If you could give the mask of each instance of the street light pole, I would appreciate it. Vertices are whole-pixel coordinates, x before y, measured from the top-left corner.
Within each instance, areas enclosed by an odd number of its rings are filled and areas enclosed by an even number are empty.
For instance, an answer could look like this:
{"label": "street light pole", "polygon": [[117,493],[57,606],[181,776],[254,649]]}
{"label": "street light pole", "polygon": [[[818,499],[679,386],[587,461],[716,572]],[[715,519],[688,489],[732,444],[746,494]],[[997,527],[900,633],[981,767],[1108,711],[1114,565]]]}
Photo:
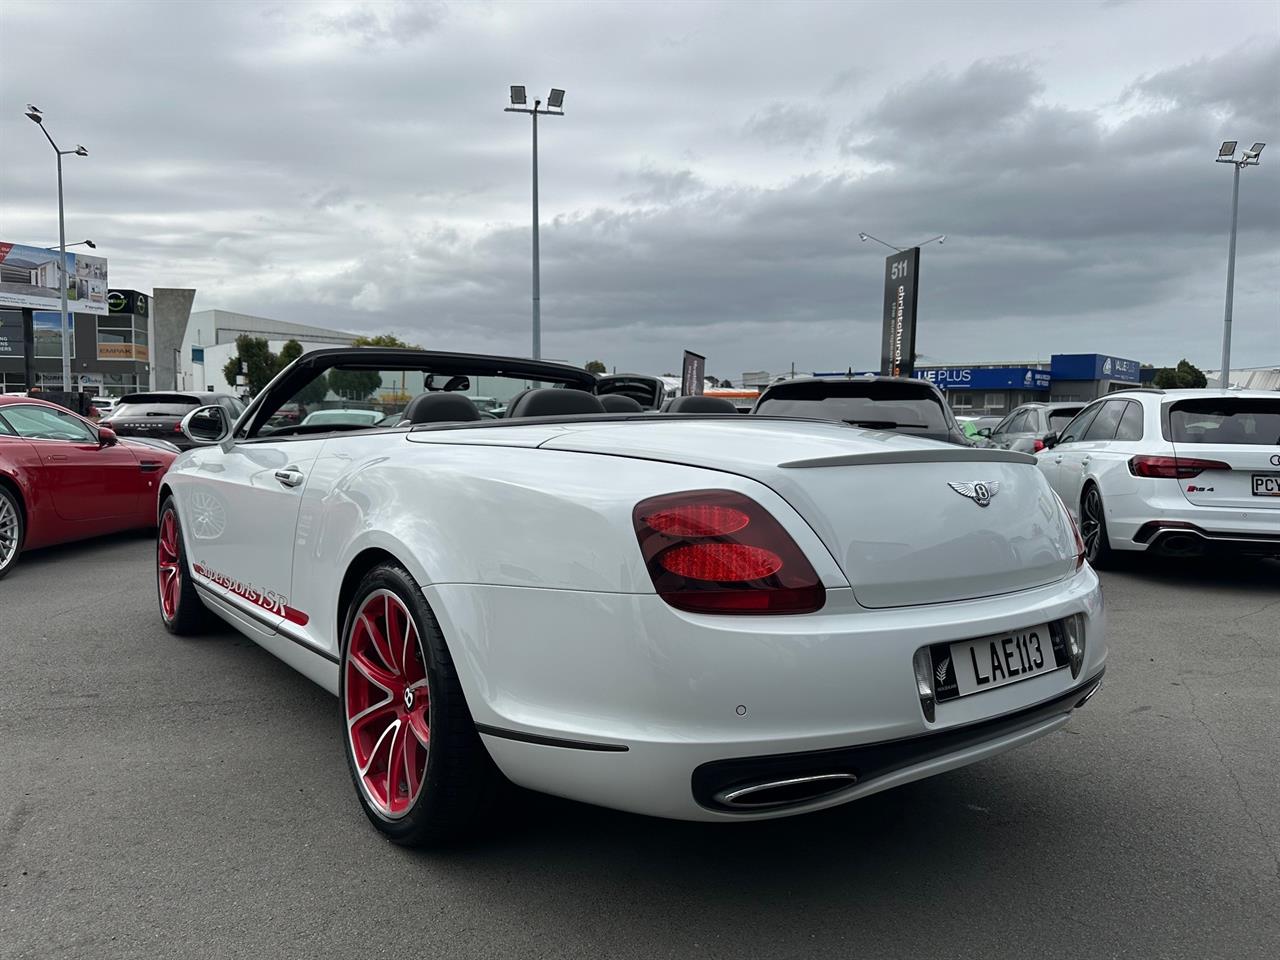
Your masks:
{"label": "street light pole", "polygon": [[62,391],[71,392],[71,349],[68,310],[67,285],[69,280],[66,270],[66,253],[62,158],[66,153],[86,157],[89,152],[80,144],[73,150],[61,150],[43,125],[42,110],[28,103],[26,116],[38,125],[55,152],[57,164],[59,232],[59,258],[60,296],[62,381]]}
{"label": "street light pole", "polygon": [[1240,165],[1233,165],[1232,213],[1228,261],[1226,294],[1225,301],[1220,383],[1223,389],[1228,389],[1230,382],[1230,358],[1235,262],[1236,256],[1240,170]]}
{"label": "street light pole", "polygon": [[542,108],[542,100],[536,100],[532,108],[526,106],[527,98],[524,86],[510,86],[511,105],[504,112],[525,113],[531,115],[532,125],[532,358],[541,359],[540,272],[538,138],[538,115],[555,116],[564,116],[562,107],[565,90],[554,88],[550,91],[546,108]]}
{"label": "street light pole", "polygon": [[1265,143],[1256,141],[1251,148],[1243,151],[1241,159],[1237,160],[1235,156],[1238,141],[1224,141],[1215,162],[1230,163],[1233,167],[1232,215],[1229,247],[1220,382],[1222,389],[1228,389],[1230,385],[1230,359],[1235,266],[1237,238],[1240,172],[1243,167],[1257,165]]}
{"label": "street light pole", "polygon": [[535,100],[535,111],[531,114],[532,122],[532,358],[541,359],[540,279],[539,213],[538,190],[539,186],[538,167],[538,117]]}

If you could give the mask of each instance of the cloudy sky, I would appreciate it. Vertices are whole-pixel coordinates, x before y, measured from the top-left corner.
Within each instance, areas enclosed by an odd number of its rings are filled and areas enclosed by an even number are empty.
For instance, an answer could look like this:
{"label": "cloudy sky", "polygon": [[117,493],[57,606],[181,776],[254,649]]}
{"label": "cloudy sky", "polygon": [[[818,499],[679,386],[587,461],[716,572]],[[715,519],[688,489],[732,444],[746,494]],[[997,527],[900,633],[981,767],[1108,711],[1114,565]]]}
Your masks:
{"label": "cloudy sky", "polygon": [[364,332],[394,332],[429,348],[527,353],[530,315],[529,118],[502,113],[508,84],[566,88],[565,116],[540,123],[544,355],[650,372],[674,371],[685,346],[708,355],[708,371],[736,379],[745,370],[868,368],[877,364],[884,248],[857,240],[861,230],[903,246],[946,233],[923,251],[919,349],[931,362],[1034,359],[1056,352],[1105,352],[1163,364],[1187,356],[1205,368],[1218,365],[1232,172],[1212,162],[1221,139],[1273,141],[1261,167],[1242,173],[1233,365],[1280,364],[1280,8],[1274,2],[864,3],[599,3],[5,2],[0,7],[0,240],[56,243],[56,192],[51,149],[22,113],[27,100],[42,108],[54,137],[89,147],[89,158],[67,158],[68,240],[96,239],[117,287],[195,286],[197,308],[217,307]]}

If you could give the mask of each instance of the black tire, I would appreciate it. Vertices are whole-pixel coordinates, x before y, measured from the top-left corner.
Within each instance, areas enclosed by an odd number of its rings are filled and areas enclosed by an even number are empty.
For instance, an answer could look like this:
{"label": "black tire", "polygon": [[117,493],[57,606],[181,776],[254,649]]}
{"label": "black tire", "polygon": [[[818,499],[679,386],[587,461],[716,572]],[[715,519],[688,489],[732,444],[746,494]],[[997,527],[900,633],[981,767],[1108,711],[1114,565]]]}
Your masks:
{"label": "black tire", "polygon": [[[214,617],[200,599],[191,577],[181,533],[181,528],[175,501],[170,495],[162,505],[156,532],[157,568],[157,598],[162,624],[169,633],[181,636],[190,636],[208,631]],[[178,581],[173,611],[167,610],[163,586],[167,580],[161,570],[166,555],[170,553]],[[168,531],[167,522],[171,517],[176,541],[172,549],[167,549],[165,541]]]}
{"label": "black tire", "polygon": [[1105,516],[1105,509],[1098,486],[1091,483],[1084,490],[1081,502],[1081,535],[1085,542],[1087,560],[1093,567],[1102,569],[1115,564],[1115,554],[1110,545]]}
{"label": "black tire", "polygon": [[[440,846],[469,837],[492,807],[505,782],[479,738],[441,630],[416,582],[402,566],[389,562],[373,568],[359,583],[345,616],[339,672],[339,710],[343,747],[357,797],[369,821],[395,844],[413,847]],[[393,815],[369,800],[374,787],[361,774],[347,718],[359,714],[359,687],[366,684],[367,675],[352,663],[352,641],[359,636],[362,647],[368,646],[368,632],[355,633],[361,614],[376,606],[388,593],[398,600],[412,620],[418,642],[415,662],[396,674],[407,678],[411,690],[425,683],[429,701],[424,711],[430,732],[424,747],[420,739],[411,742],[412,749],[427,754],[416,797],[406,797],[407,808]],[[388,691],[385,712],[393,708],[400,717],[403,695]],[[368,748],[372,735],[364,741],[370,765],[377,762],[378,747]],[[385,774],[385,795],[390,798],[396,784]],[[413,731],[408,715],[412,702],[403,714],[404,730]],[[348,708],[349,680],[354,676],[357,683],[351,692],[353,707]],[[389,720],[370,721],[373,732]],[[413,651],[407,632],[402,650]],[[407,773],[402,784],[407,795],[411,779]],[[424,678],[412,682],[413,672],[420,670]],[[395,751],[396,741],[393,734],[388,751]],[[407,755],[403,755],[405,768],[412,765]]]}
{"label": "black tire", "polygon": [[25,516],[22,505],[16,495],[4,486],[0,486],[0,539],[0,568],[0,579],[7,575],[14,567],[22,550],[25,534]]}

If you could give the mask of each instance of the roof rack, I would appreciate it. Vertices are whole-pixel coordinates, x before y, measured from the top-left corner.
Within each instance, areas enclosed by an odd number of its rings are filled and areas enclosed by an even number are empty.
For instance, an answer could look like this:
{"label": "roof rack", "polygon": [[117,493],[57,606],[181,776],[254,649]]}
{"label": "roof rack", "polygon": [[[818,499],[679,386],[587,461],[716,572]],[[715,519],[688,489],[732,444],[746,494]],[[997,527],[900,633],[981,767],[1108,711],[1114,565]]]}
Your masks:
{"label": "roof rack", "polygon": [[1162,394],[1166,392],[1163,388],[1146,387],[1135,387],[1133,388],[1126,388],[1114,391],[1110,393],[1125,393],[1136,392]]}

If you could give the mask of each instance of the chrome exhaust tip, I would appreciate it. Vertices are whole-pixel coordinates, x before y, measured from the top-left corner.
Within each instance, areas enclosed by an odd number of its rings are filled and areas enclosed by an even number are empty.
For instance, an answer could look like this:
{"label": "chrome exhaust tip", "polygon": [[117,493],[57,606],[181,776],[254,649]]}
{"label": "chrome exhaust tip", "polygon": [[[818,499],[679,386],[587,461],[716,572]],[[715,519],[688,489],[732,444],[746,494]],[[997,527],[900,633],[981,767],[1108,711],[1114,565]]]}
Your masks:
{"label": "chrome exhaust tip", "polygon": [[858,777],[851,772],[834,772],[830,773],[769,781],[727,788],[716,793],[713,799],[720,805],[739,810],[763,810],[806,803],[840,792],[856,784]]}

